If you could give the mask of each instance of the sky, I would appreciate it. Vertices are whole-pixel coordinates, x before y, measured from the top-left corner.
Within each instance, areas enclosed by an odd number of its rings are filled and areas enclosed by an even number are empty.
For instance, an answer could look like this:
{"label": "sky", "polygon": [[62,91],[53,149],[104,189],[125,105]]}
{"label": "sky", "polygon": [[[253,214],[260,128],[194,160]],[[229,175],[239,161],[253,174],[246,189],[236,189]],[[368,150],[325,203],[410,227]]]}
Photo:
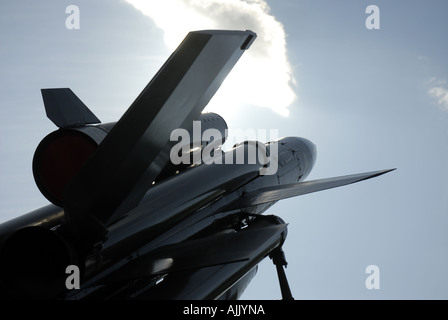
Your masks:
{"label": "sky", "polygon": [[[34,151],[39,142],[57,127],[45,117],[40,88],[70,87],[103,122],[117,121],[187,33],[198,29],[250,29],[259,35],[254,44],[242,57],[206,109],[223,115],[230,128],[278,130],[279,136],[301,136],[313,141],[317,147],[317,160],[308,180],[393,168],[398,169],[386,175],[353,185],[280,201],[266,213],[281,216],[288,224],[288,235],[284,247],[288,264],[286,272],[295,299],[448,299],[448,285],[448,185],[448,44],[446,40],[448,3],[443,0],[416,1],[350,0],[329,1],[295,0],[214,0],[210,1],[186,0],[154,1],[115,0],[27,1],[0,2],[0,223],[48,204],[34,183],[31,166]],[[242,299],[281,299],[275,266],[266,258],[259,266],[258,272],[243,295]],[[368,289],[366,268],[372,265],[378,266],[380,288]],[[79,10],[79,29],[73,28],[72,11],[65,13],[69,5],[76,5]],[[365,12],[370,5],[375,5],[378,10]],[[367,28],[369,23],[380,29]]]}

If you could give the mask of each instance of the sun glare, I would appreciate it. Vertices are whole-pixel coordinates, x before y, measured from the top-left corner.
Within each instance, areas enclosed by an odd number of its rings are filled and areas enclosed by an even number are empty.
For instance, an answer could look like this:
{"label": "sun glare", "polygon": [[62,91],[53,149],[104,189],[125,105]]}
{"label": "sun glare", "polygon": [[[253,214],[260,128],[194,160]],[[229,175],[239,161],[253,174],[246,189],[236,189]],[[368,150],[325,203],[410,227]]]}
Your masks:
{"label": "sun glare", "polygon": [[184,38],[189,31],[210,29],[251,30],[257,33],[257,38],[250,49],[245,53],[226,79],[221,87],[205,110],[228,114],[237,108],[241,108],[246,105],[250,105],[268,108],[280,115],[287,117],[289,113],[288,108],[296,98],[292,85],[294,81],[291,67],[287,58],[286,47],[286,34],[282,24],[275,19],[269,12],[269,8],[264,0],[167,0],[163,1],[125,0],[151,19],[164,33],[164,42],[170,50],[174,50]]}

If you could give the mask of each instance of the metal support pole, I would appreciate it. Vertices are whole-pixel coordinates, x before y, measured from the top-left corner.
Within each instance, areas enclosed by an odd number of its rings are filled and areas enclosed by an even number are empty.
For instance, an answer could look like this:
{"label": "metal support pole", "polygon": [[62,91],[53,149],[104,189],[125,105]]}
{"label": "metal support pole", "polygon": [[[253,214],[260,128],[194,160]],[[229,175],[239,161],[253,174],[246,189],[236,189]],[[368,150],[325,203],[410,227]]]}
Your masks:
{"label": "metal support pole", "polygon": [[287,267],[287,262],[283,251],[282,248],[280,248],[276,250],[270,255],[270,257],[273,261],[274,265],[276,266],[282,297],[283,300],[294,300],[287,279],[285,272],[283,267]]}

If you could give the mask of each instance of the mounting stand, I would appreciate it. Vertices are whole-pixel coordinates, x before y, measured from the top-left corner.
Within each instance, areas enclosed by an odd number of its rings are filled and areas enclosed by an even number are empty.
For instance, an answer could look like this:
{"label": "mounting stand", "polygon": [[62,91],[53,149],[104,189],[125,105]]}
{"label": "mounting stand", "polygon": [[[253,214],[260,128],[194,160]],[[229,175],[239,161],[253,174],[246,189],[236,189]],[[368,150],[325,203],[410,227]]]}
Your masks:
{"label": "mounting stand", "polygon": [[270,257],[276,267],[279,280],[280,287],[283,301],[284,300],[294,300],[287,280],[285,272],[283,267],[287,267],[287,262],[285,258],[285,255],[281,247],[280,247],[270,254]]}

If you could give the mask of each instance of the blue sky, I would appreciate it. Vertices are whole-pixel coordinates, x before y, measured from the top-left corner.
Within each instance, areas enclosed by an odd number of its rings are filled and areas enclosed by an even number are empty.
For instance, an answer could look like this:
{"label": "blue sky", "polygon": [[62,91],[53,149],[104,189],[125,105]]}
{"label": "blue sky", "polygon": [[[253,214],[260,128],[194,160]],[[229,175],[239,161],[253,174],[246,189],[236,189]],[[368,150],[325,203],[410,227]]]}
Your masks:
{"label": "blue sky", "polygon": [[[228,1],[235,11],[229,19],[229,9],[221,15],[211,7],[206,11],[193,1],[186,7],[196,14],[205,14],[211,27],[229,25],[239,29],[251,28],[265,46],[252,48],[257,54],[268,58],[248,72],[253,78],[245,79],[249,94],[242,99],[230,90],[239,86],[240,76],[229,77],[223,87],[221,97],[211,101],[209,109],[223,115],[231,128],[278,129],[280,136],[303,136],[315,142],[318,154],[316,165],[308,179],[314,179],[398,167],[398,170],[381,177],[354,185],[281,201],[268,211],[283,218],[290,226],[284,249],[289,263],[286,271],[295,299],[448,299],[448,279],[444,276],[448,266],[448,168],[448,46],[446,39],[448,4],[444,1],[360,1],[348,0],[332,1],[270,0],[262,15],[257,15],[236,1]],[[42,138],[56,127],[45,117],[40,88],[70,87],[103,122],[116,121],[124,112],[160,67],[172,51],[167,35],[185,34],[195,26],[189,13],[175,19],[169,15],[161,19],[163,8],[153,8],[149,15],[124,1],[3,1],[0,5],[0,160],[0,222],[48,204],[35,185],[31,169],[34,150]],[[280,295],[274,266],[268,259],[261,263],[258,273],[243,295],[244,299],[279,299]],[[69,30],[65,27],[66,7],[73,4],[80,8],[80,30]],[[367,5],[376,4],[380,10],[380,30],[368,30],[365,26]],[[380,270],[380,290],[367,290],[365,268],[376,264]],[[290,68],[295,81],[284,83],[272,72],[270,60],[283,61],[273,69]],[[279,104],[259,106],[255,96],[267,93]],[[242,74],[240,64],[252,66],[250,58],[243,57],[234,70],[236,75]],[[172,13],[186,12],[183,7],[172,5]],[[282,43],[284,39],[285,51],[275,51]],[[257,0],[252,3],[262,8],[263,1]],[[265,84],[272,89],[256,89]],[[295,99],[288,96],[292,89]]]}

